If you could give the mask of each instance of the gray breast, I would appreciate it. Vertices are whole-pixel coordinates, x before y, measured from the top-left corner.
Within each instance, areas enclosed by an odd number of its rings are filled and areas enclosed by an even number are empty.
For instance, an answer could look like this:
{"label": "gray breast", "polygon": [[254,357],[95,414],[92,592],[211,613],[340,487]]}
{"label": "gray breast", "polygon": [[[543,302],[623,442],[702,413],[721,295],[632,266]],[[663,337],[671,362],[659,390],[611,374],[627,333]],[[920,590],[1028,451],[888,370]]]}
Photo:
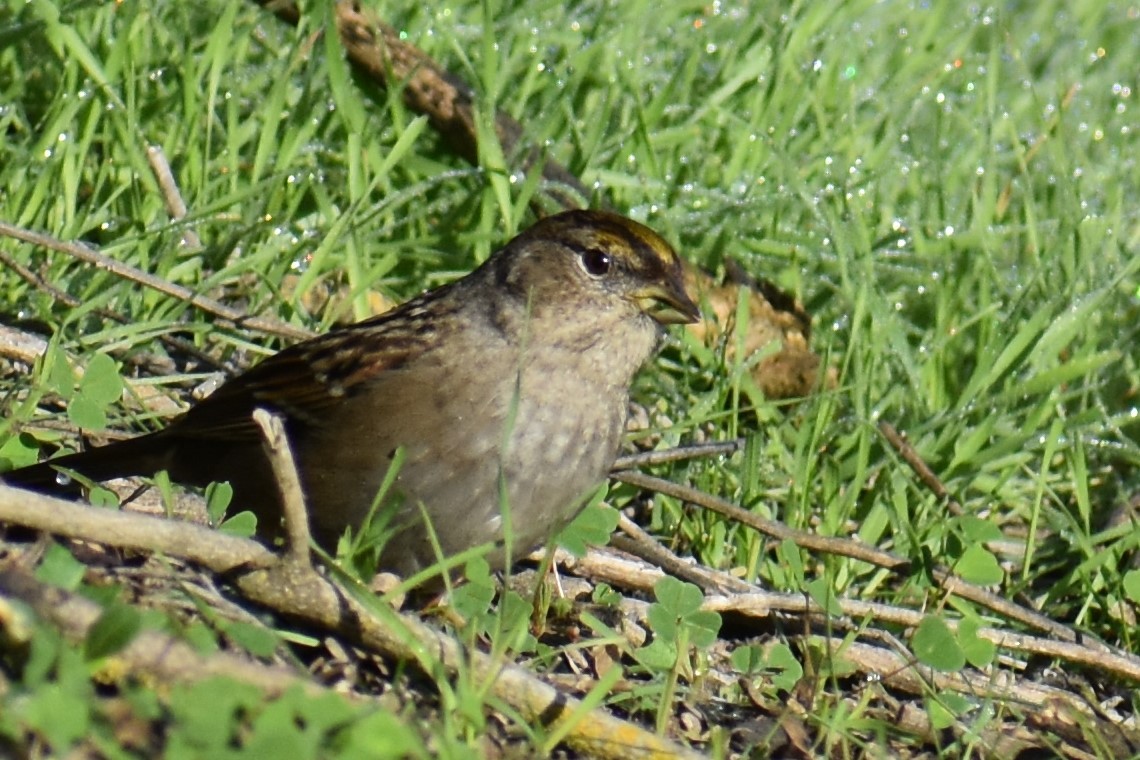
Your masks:
{"label": "gray breast", "polygon": [[[346,401],[321,429],[329,432],[308,439],[300,456],[316,534],[329,546],[348,524],[356,527],[363,521],[391,465],[396,448],[403,447],[404,459],[397,481],[398,492],[381,507],[390,525],[401,527],[382,552],[381,567],[406,575],[436,563],[436,550],[422,516],[427,515],[442,553],[448,556],[485,543],[501,543],[504,531],[504,506],[509,507],[513,557],[534,548],[574,515],[583,498],[603,479],[616,452],[624,422],[625,388],[602,392],[570,368],[554,372],[530,365],[520,379],[467,372],[467,383],[456,383],[453,372],[427,356],[408,367],[385,373],[367,393]],[[593,396],[590,404],[566,404],[568,397],[586,392]],[[345,434],[361,443],[349,449],[332,443]],[[494,366],[518,366],[517,356]],[[502,551],[491,556],[492,565],[501,563]],[[340,449],[335,459],[321,453]]]}

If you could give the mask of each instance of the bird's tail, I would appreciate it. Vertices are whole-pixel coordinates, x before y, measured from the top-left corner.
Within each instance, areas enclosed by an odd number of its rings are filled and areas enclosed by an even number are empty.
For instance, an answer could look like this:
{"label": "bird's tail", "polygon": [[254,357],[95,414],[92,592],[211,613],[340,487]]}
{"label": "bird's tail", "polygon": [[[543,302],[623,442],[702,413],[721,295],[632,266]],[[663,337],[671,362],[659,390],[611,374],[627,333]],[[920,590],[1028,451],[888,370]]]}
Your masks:
{"label": "bird's tail", "polygon": [[86,451],[55,458],[0,474],[0,482],[50,495],[65,496],[78,496],[82,490],[81,484],[62,470],[70,470],[95,482],[135,475],[149,475],[168,467],[168,448],[153,440],[153,434],[122,441]]}

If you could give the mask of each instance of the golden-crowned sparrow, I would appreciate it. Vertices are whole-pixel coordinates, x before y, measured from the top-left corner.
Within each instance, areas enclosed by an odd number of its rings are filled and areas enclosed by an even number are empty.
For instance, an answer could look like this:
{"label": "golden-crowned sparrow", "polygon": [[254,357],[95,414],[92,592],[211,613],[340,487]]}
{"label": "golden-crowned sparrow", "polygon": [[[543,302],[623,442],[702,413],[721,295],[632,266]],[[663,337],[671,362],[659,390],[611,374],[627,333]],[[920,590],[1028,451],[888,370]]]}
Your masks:
{"label": "golden-crowned sparrow", "polygon": [[[535,547],[576,514],[584,496],[604,478],[616,455],[627,414],[628,392],[634,374],[655,349],[661,324],[694,322],[700,314],[685,287],[680,260],[667,242],[647,227],[612,213],[574,210],[543,219],[516,237],[465,278],[424,294],[387,313],[289,347],[232,380],[158,432],[3,474],[5,482],[47,492],[61,490],[56,465],[98,480],[167,470],[174,481],[196,485],[226,480],[234,487],[234,505],[258,512],[262,525],[279,526],[279,496],[251,413],[261,406],[284,416],[318,541],[331,547],[347,525],[358,525],[370,509],[399,446],[405,455],[388,510],[400,532],[383,548],[380,567],[406,575],[438,561],[421,516],[426,513],[445,556],[504,538],[503,509],[509,509],[515,553]],[[501,546],[490,562],[502,564]]]}

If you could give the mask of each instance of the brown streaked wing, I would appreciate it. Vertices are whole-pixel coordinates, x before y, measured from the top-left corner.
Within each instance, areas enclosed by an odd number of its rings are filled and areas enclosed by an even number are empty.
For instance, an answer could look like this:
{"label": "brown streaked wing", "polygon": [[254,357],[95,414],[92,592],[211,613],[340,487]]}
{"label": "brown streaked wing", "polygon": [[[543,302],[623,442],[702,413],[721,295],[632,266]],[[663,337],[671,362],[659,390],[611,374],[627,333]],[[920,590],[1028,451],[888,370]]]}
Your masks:
{"label": "brown streaked wing", "polygon": [[423,352],[426,343],[412,336],[374,335],[375,348],[362,352],[360,339],[368,337],[367,333],[345,331],[330,334],[287,348],[225,384],[214,393],[192,408],[170,428],[170,433],[179,437],[236,440],[257,438],[261,434],[252,419],[253,410],[260,407],[280,413],[291,421],[303,424],[320,422],[329,407],[356,393],[384,372],[400,367]]}

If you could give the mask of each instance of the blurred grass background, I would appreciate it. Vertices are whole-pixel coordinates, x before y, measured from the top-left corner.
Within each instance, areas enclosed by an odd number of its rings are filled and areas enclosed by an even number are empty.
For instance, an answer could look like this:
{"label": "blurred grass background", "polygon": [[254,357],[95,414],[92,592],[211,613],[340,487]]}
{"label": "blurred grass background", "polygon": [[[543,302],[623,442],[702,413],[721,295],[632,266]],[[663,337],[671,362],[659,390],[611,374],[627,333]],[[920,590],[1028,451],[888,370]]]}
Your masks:
{"label": "blurred grass background", "polygon": [[[640,401],[673,420],[661,443],[750,435],[747,453],[659,470],[800,528],[861,539],[913,558],[929,556],[950,566],[995,525],[1018,547],[1003,558],[1002,592],[1127,649],[1135,646],[1134,596],[1127,581],[1140,540],[1125,506],[1140,493],[1140,181],[1136,61],[1140,59],[1140,10],[1128,2],[965,4],[944,1],[809,3],[492,2],[378,8],[385,20],[475,89],[481,114],[501,109],[520,121],[533,141],[583,179],[600,202],[656,227],[689,259],[716,272],[728,256],[797,295],[814,317],[814,345],[838,371],[838,385],[793,407],[772,405],[751,387],[741,362],[677,336],[636,388]],[[318,329],[367,314],[378,298],[399,300],[465,273],[528,222],[526,176],[505,169],[491,150],[477,168],[460,161],[395,94],[354,79],[334,39],[317,33],[328,18],[317,3],[294,31],[249,2],[6,2],[0,15],[0,220],[87,242],[120,260],[248,310]],[[220,355],[272,352],[280,342],[220,326],[187,306],[51,252],[4,240],[0,248],[82,302],[67,308],[0,265],[0,311],[6,324],[43,324],[75,356],[163,353],[154,336],[173,331]],[[797,591],[798,580],[755,534],[658,496],[650,525],[671,546],[774,587]],[[899,586],[854,560],[804,556],[808,573],[840,595],[914,604],[932,591],[925,575]],[[5,375],[0,454],[18,462],[32,453],[12,437],[48,386],[42,373]],[[901,428],[966,511],[957,518],[917,483],[876,430],[881,419]],[[191,212],[183,223],[171,223],[145,157],[148,145],[162,146]],[[146,424],[126,408],[110,411],[113,427]],[[131,317],[117,326],[94,312],[103,306]],[[203,240],[201,250],[180,243],[188,227]],[[198,375],[156,380],[176,391]],[[313,308],[327,292],[343,293],[330,307]],[[635,494],[616,487],[618,505]]]}

